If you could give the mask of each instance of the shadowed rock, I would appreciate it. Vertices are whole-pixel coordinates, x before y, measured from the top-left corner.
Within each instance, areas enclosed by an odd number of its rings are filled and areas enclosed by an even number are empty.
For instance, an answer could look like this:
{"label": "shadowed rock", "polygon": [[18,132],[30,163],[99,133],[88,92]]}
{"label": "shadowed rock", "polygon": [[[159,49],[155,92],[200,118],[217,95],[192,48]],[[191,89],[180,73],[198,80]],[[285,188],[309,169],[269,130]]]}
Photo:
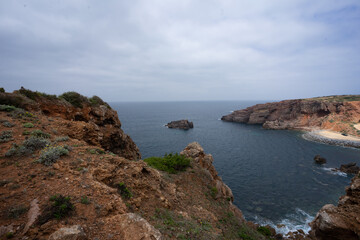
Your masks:
{"label": "shadowed rock", "polygon": [[355,165],[357,164],[353,162],[352,163],[344,164],[340,166],[340,171],[347,173],[353,174],[357,174],[360,170],[360,167]]}
{"label": "shadowed rock", "polygon": [[193,128],[193,122],[189,122],[188,120],[179,120],[177,121],[172,121],[166,125],[169,128],[174,128],[187,130],[191,128]]}
{"label": "shadowed rock", "polygon": [[320,156],[321,155],[316,155],[314,158],[315,163],[319,164],[323,164],[326,163],[326,159],[325,158]]}

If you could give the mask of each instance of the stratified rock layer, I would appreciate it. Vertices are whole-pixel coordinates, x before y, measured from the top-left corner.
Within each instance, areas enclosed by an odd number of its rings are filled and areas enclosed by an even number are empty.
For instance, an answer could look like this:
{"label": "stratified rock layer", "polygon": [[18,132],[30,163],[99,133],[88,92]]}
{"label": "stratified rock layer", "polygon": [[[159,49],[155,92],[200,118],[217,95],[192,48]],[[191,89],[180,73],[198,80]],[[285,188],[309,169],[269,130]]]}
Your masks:
{"label": "stratified rock layer", "polygon": [[265,129],[304,129],[313,128],[328,129],[340,132],[341,131],[345,131],[353,135],[360,135],[352,125],[360,121],[360,101],[342,102],[334,102],[315,100],[304,100],[288,100],[263,104],[259,104],[242,110],[235,111],[228,115],[222,117],[221,119],[225,121],[234,122],[253,124],[262,124]]}
{"label": "stratified rock layer", "polygon": [[346,195],[341,197],[339,201],[337,206],[330,204],[325,205],[317,214],[313,222],[310,224],[312,229],[310,232],[310,236],[314,239],[323,240],[356,240],[360,239],[360,178],[359,174],[353,178],[350,186],[346,190]]}

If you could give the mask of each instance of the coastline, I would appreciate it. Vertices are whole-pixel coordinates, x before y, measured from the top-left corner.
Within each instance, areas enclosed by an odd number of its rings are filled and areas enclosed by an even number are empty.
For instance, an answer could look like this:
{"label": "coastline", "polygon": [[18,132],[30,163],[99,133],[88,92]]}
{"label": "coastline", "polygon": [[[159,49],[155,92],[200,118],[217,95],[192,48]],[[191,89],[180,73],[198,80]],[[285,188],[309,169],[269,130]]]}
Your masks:
{"label": "coastline", "polygon": [[306,133],[302,135],[304,139],[311,141],[313,141],[331,145],[334,145],[346,147],[360,148],[360,138],[358,138],[354,136],[343,136],[341,133],[335,132],[328,130],[318,130],[314,131],[315,130],[307,132]]}

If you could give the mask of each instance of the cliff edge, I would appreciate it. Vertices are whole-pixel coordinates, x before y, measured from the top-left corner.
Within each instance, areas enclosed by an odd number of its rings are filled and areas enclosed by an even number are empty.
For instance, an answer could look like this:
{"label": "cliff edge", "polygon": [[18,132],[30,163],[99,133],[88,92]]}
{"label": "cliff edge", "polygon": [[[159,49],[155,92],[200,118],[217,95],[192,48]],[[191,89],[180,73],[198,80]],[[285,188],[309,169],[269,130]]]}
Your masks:
{"label": "cliff edge", "polygon": [[228,115],[223,116],[221,119],[224,121],[254,124],[262,124],[265,129],[302,129],[306,130],[319,129],[326,129],[356,136],[360,136],[360,131],[356,128],[360,120],[360,95],[350,96],[337,96],[317,98],[307,99],[289,100],[255,105],[242,110],[235,111]]}

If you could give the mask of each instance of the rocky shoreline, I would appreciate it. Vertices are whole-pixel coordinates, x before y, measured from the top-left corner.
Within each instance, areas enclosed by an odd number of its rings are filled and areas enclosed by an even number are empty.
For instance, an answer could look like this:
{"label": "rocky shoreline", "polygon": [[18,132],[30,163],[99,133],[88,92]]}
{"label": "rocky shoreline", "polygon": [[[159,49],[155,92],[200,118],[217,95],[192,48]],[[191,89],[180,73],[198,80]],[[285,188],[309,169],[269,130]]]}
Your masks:
{"label": "rocky shoreline", "polygon": [[310,141],[313,141],[322,143],[332,145],[347,147],[360,148],[360,141],[345,140],[339,139],[328,138],[320,135],[317,132],[319,131],[310,131],[312,132],[307,132],[302,135],[303,138]]}

